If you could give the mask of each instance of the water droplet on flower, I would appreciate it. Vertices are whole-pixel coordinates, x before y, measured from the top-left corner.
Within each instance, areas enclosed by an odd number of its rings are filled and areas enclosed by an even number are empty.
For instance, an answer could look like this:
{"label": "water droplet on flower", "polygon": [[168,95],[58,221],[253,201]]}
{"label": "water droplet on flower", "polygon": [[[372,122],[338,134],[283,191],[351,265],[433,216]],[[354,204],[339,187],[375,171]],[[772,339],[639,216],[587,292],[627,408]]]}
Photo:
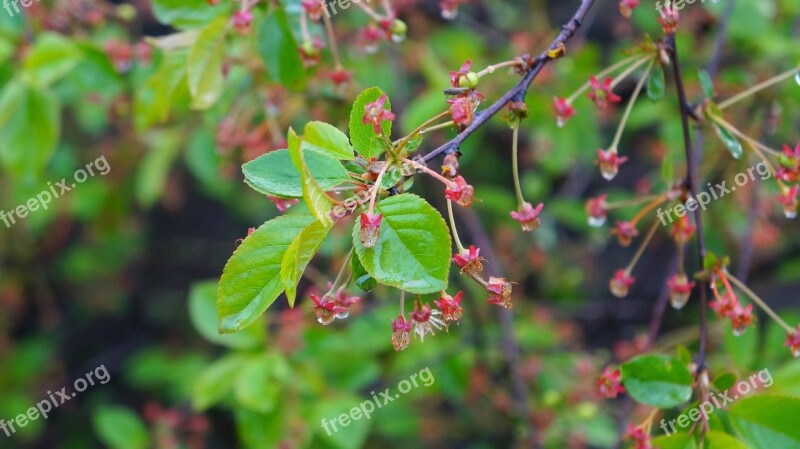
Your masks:
{"label": "water droplet on flower", "polygon": [[317,321],[323,325],[327,325],[331,324],[334,320],[335,316],[331,311],[324,309],[317,309],[315,310],[317,317]]}
{"label": "water droplet on flower", "polygon": [[797,217],[798,213],[796,208],[785,207],[784,209],[784,213],[785,217],[789,219],[793,219]]}
{"label": "water droplet on flower", "polygon": [[404,41],[406,39],[406,35],[404,34],[392,34],[391,36],[392,42],[396,43],[400,43]]}
{"label": "water droplet on flower", "polygon": [[800,72],[798,72],[795,76],[795,80],[799,86],[800,84]]}
{"label": "water droplet on flower", "polygon": [[618,171],[614,170],[601,170],[602,177],[606,180],[609,181],[613,180],[616,176]]}
{"label": "water droplet on flower", "polygon": [[589,225],[593,227],[599,227],[603,226],[606,222],[607,220],[607,216],[597,217],[589,216],[588,221]]}
{"label": "water droplet on flower", "polygon": [[798,358],[800,358],[800,348],[798,348],[793,350],[792,349],[792,353],[793,357]]}
{"label": "water droplet on flower", "polygon": [[557,125],[559,128],[563,128],[564,127],[566,122],[561,116],[557,117]]}
{"label": "water droplet on flower", "polygon": [[735,337],[739,337],[743,335],[747,329],[747,327],[735,327],[732,332]]}
{"label": "water droplet on flower", "polygon": [[372,54],[376,53],[378,49],[378,45],[376,44],[367,44],[362,46],[363,51],[367,54]]}
{"label": "water droplet on flower", "polygon": [[687,293],[686,294],[682,293],[670,293],[670,302],[672,307],[677,310],[682,309],[687,303],[691,295]]}
{"label": "water droplet on flower", "polygon": [[345,319],[349,317],[349,310],[340,313],[335,316],[335,318],[340,319]]}

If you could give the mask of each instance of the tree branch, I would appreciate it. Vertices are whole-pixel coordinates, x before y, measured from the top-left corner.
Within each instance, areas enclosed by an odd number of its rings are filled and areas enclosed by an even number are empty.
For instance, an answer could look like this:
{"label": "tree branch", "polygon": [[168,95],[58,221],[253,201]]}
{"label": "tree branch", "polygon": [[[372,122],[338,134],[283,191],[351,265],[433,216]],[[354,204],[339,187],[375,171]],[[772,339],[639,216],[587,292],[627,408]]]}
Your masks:
{"label": "tree branch", "polygon": [[553,50],[570,39],[581,25],[584,18],[595,0],[582,0],[579,8],[567,24],[563,26],[561,31],[546,50],[536,57],[533,65],[530,69],[516,85],[489,107],[477,113],[471,124],[453,139],[428,153],[421,158],[427,163],[439,155],[458,150],[464,141],[487,122],[491,118],[499,112],[511,101],[522,101],[527,93],[529,86],[548,62],[553,59],[548,54],[548,50]]}

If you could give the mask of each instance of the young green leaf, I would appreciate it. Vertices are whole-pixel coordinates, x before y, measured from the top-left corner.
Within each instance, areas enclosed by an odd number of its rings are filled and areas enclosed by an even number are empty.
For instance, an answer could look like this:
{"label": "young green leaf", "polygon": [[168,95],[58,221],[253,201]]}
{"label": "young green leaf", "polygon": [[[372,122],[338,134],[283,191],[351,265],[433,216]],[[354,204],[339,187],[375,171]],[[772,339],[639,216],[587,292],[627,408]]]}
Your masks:
{"label": "young green leaf", "polygon": [[47,32],[41,35],[37,40],[33,47],[24,60],[22,76],[27,81],[38,88],[45,88],[58,80],[71,71],[83,57],[81,50],[68,39],[59,34]]}
{"label": "young green leaf", "polygon": [[203,411],[213,406],[222,401],[231,393],[238,374],[247,361],[247,357],[239,353],[231,353],[215,361],[206,367],[197,377],[193,386],[192,400],[194,408],[199,411]]}
{"label": "young green leaf", "polygon": [[263,354],[250,358],[244,365],[239,372],[234,385],[234,396],[239,404],[248,409],[263,413],[271,412],[277,405],[284,382],[288,375],[289,366],[283,356],[276,352]]}
{"label": "young green leaf", "polygon": [[197,331],[210,342],[236,349],[253,349],[263,344],[264,327],[257,324],[252,325],[241,332],[233,334],[220,335],[219,330],[217,310],[217,302],[218,280],[198,283],[192,285],[189,295],[189,310],[191,322]]}
{"label": "young green leaf", "polygon": [[281,7],[277,6],[272,8],[265,18],[258,26],[257,34],[258,48],[269,75],[288,88],[297,91],[304,90],[306,81],[306,70],[298,51],[298,45],[292,33],[291,26],[285,11]]}
{"label": "young green leaf", "polygon": [[92,419],[94,429],[100,441],[112,449],[145,449],[150,447],[150,439],[147,428],[139,416],[128,408],[115,406],[104,406],[97,409],[94,413]]}
{"label": "young green leaf", "polygon": [[307,266],[317,252],[331,229],[330,225],[323,225],[320,221],[315,221],[303,230],[294,240],[289,247],[282,261],[280,274],[288,301],[289,305],[293,308],[295,303],[297,286]]}
{"label": "young green leaf", "polygon": [[656,64],[650,74],[647,81],[647,96],[654,102],[658,102],[663,98],[665,91],[665,77],[663,69],[660,64]]}
{"label": "young green leaf", "polygon": [[425,294],[441,291],[447,287],[451,253],[450,234],[442,216],[422,198],[411,194],[402,194],[385,199],[376,205],[377,211],[383,215],[378,242],[373,248],[366,248],[362,245],[359,236],[360,224],[357,220],[353,233],[353,237],[356,253],[367,272],[380,283],[416,294]]}
{"label": "young green leaf", "polygon": [[223,64],[226,37],[228,29],[228,19],[224,17],[218,17],[202,30],[198,37],[189,54],[187,70],[189,88],[193,99],[192,107],[199,110],[207,109],[215,103],[221,94],[224,87]]}
{"label": "young green leaf", "polygon": [[[691,435],[687,433],[679,433],[675,434],[664,435],[656,437],[652,441],[652,447],[660,449],[696,449],[697,445]],[[671,433],[672,430],[668,425],[667,428]]]}
{"label": "young green leaf", "polygon": [[721,126],[716,123],[712,123],[713,127],[719,137],[725,145],[730,152],[734,158],[738,159],[742,156],[743,152],[743,148],[740,142],[737,137],[732,134],[728,129]]}
{"label": "young green leaf", "polygon": [[[242,169],[245,176],[245,182],[255,190],[266,195],[298,198],[303,196],[302,178],[299,171],[294,165],[288,150],[276,150],[268,153],[243,165]],[[306,165],[313,178],[323,190],[328,190],[348,180],[348,175],[342,164],[332,158],[314,150],[310,148],[303,152]]]}
{"label": "young green leaf", "polygon": [[290,245],[305,228],[315,220],[311,215],[284,215],[268,221],[244,240],[227,263],[224,269],[220,283],[217,304],[220,321],[220,332],[225,333],[236,332],[250,325],[271,305],[284,289],[280,277],[281,263]]}
{"label": "young green leaf", "polygon": [[302,182],[303,197],[310,210],[322,224],[328,226],[334,221],[330,218],[330,213],[336,203],[317,182],[314,178],[305,161],[304,153],[301,140],[290,127],[288,138],[288,151],[295,166],[300,173]]}
{"label": "young green leaf", "polygon": [[712,79],[707,71],[701,69],[698,74],[702,90],[706,98],[713,98],[715,95],[715,91]]}
{"label": "young green leaf", "polygon": [[729,412],[731,423],[739,436],[753,449],[800,448],[800,427],[797,423],[800,418],[800,399],[780,396],[754,396],[739,400],[730,407]]}
{"label": "young green leaf", "polygon": [[220,2],[220,4],[213,6],[206,0],[152,0],[153,13],[158,21],[164,24],[171,25],[180,29],[193,29],[201,27],[207,24],[216,17],[225,16],[230,16],[233,5],[231,2]]}
{"label": "young green leaf", "polygon": [[134,118],[136,130],[142,131],[153,125],[165,122],[168,118],[178,92],[183,89],[184,94],[188,89],[186,82],[188,52],[183,49],[163,53],[158,69],[150,76],[141,88],[136,90],[134,105]]}
{"label": "young green leaf", "polygon": [[623,383],[627,391],[633,399],[640,403],[660,408],[669,408],[677,406],[689,400],[692,393],[692,376],[684,364],[672,357],[657,355],[643,355],[633,359],[621,366]]}
{"label": "young green leaf", "polygon": [[35,179],[43,170],[54,151],[60,130],[60,105],[55,95],[48,90],[29,87],[21,83],[12,81],[6,85],[0,96],[0,162],[13,174],[21,178]]}
{"label": "young green leaf", "polygon": [[362,264],[357,254],[353,253],[351,260],[351,267],[353,279],[356,284],[362,291],[367,292],[371,291],[377,286],[377,282],[366,270]]}
{"label": "young green leaf", "polygon": [[354,159],[354,151],[346,135],[334,126],[323,122],[315,121],[307,124],[304,130],[303,141],[314,146],[314,148],[331,157],[341,160],[350,160]]}
{"label": "young green leaf", "polygon": [[743,442],[728,434],[720,431],[711,430],[706,434],[705,439],[704,449],[752,449]]}
{"label": "young green leaf", "polygon": [[[375,86],[364,91],[356,98],[351,111],[349,128],[351,141],[353,146],[358,153],[368,159],[379,156],[386,151],[385,143],[375,131],[371,125],[362,123],[365,112],[365,105],[376,101],[385,93]],[[381,128],[386,136],[391,136],[392,125],[392,121],[383,121]],[[385,107],[391,111],[391,103],[387,100]]]}

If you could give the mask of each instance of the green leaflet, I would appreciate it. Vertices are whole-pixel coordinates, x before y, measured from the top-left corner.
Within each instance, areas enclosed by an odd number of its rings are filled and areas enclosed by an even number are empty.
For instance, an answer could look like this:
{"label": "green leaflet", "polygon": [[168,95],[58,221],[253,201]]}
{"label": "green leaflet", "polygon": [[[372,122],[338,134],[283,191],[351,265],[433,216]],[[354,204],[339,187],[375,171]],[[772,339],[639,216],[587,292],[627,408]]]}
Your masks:
{"label": "green leaflet", "polygon": [[217,304],[220,322],[220,332],[225,333],[236,332],[250,325],[271,305],[284,289],[280,278],[281,264],[290,245],[305,228],[315,220],[311,215],[283,215],[267,222],[244,240],[227,263],[224,269],[219,287]]}
{"label": "green leaflet", "polygon": [[[738,435],[753,449],[795,448],[800,447],[800,428],[797,424],[800,420],[800,399],[781,396],[755,396],[741,399],[729,407],[729,413],[731,422]],[[731,389],[731,397],[744,392]],[[741,382],[748,383],[744,378]]]}
{"label": "green leaflet", "polygon": [[331,225],[323,225],[320,221],[315,221],[303,230],[290,245],[282,261],[280,275],[290,307],[294,307],[297,287],[305,269],[319,249],[331,229]]}
{"label": "green leaflet", "polygon": [[354,159],[354,151],[346,135],[335,127],[327,123],[317,121],[308,123],[305,127],[303,138],[304,142],[312,145],[321,152],[333,158],[341,160],[350,160]]}
{"label": "green leaflet", "polygon": [[59,34],[53,33],[46,33],[38,38],[32,49],[23,62],[23,78],[32,85],[41,88],[45,88],[70,72],[83,57],[81,50],[68,39]]}
{"label": "green leaflet", "polygon": [[633,359],[621,366],[622,380],[627,391],[633,399],[640,403],[662,408],[671,408],[686,402],[691,398],[692,390],[692,376],[684,365],[675,358],[659,355],[643,355]]}
{"label": "green leaflet", "polygon": [[288,137],[288,151],[295,166],[300,173],[302,184],[303,197],[310,210],[323,225],[331,225],[333,221],[330,216],[330,213],[336,203],[315,180],[305,161],[301,140],[291,128]]}
{"label": "green leaflet", "polygon": [[257,36],[258,48],[269,75],[288,88],[299,92],[305,88],[306,78],[306,70],[298,51],[298,44],[293,35],[290,23],[285,11],[278,6],[270,10],[264,20],[258,25]]}
{"label": "green leaflet", "polygon": [[[303,184],[300,172],[295,166],[288,150],[276,150],[268,153],[243,165],[242,169],[245,176],[245,182],[255,190],[266,195],[273,195],[281,197],[291,197],[298,198],[303,196]],[[348,173],[339,161],[312,149],[303,153],[307,168],[321,189],[328,190],[348,180]]]}
{"label": "green leaflet", "polygon": [[192,108],[201,110],[207,109],[215,103],[221,94],[224,87],[223,64],[226,37],[228,29],[228,17],[219,17],[201,31],[189,54],[188,60],[187,71],[189,89],[192,97]]}
{"label": "green leaflet", "polygon": [[418,294],[425,294],[441,291],[447,287],[451,253],[450,234],[442,216],[422,198],[411,194],[403,194],[384,199],[375,208],[383,215],[378,242],[374,248],[366,248],[361,244],[359,236],[360,222],[356,220],[353,236],[356,253],[367,272],[380,283]]}
{"label": "green leaflet", "polygon": [[[366,104],[374,102],[384,95],[383,91],[376,87],[372,87],[362,92],[355,101],[351,110],[349,127],[351,143],[358,153],[368,159],[378,157],[386,151],[386,145],[375,132],[372,125],[362,123]],[[388,121],[384,121],[381,125],[382,130],[387,136],[391,136],[392,122]],[[385,108],[391,110],[391,104],[387,99]]]}

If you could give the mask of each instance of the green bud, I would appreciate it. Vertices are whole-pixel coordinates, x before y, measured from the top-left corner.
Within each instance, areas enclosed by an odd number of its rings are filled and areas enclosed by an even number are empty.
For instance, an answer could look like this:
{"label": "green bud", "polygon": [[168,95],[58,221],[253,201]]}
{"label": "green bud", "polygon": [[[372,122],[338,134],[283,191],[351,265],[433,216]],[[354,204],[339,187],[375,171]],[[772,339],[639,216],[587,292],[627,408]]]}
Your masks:
{"label": "green bud", "polygon": [[469,89],[475,88],[478,84],[480,78],[476,72],[471,71],[466,74],[459,77],[459,87],[464,88],[471,88]]}
{"label": "green bud", "polygon": [[116,16],[120,19],[124,21],[131,21],[135,19],[137,15],[137,11],[136,11],[135,7],[129,4],[121,4],[116,7]]}
{"label": "green bud", "polygon": [[406,39],[408,29],[406,23],[401,20],[397,19],[392,23],[391,29],[392,39],[395,42],[401,42]]}

